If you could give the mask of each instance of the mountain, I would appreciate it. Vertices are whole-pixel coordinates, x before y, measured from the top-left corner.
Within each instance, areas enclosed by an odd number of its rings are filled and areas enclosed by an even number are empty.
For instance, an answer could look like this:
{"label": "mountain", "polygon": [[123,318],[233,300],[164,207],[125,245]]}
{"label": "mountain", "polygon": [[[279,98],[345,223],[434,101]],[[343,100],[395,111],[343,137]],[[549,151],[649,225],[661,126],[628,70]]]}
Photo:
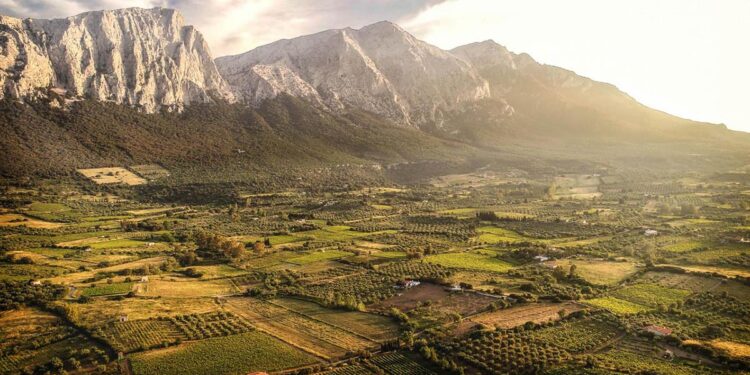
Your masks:
{"label": "mountain", "polygon": [[153,112],[162,109],[181,109],[187,104],[208,102],[215,98],[232,99],[228,86],[217,70],[206,41],[194,27],[186,25],[181,15],[176,10],[157,8],[149,9],[130,8],[89,12],[62,19],[19,19],[0,15],[0,81],[2,85],[1,97],[20,98],[45,94],[38,89],[54,88],[56,92],[72,97],[82,97],[136,106],[147,112]]}
{"label": "mountain", "polygon": [[133,8],[86,13],[56,20],[20,19],[0,15],[0,150],[0,177],[47,176],[74,176],[77,168],[156,163],[168,167],[175,181],[253,181],[263,176],[278,181],[342,181],[320,171],[343,170],[365,179],[389,176],[412,181],[428,175],[465,172],[479,167],[516,168],[546,174],[616,168],[705,171],[748,165],[750,134],[731,131],[722,126],[682,119],[643,105],[610,84],[595,81],[568,70],[539,63],[527,54],[517,54],[492,41],[474,43],[446,51],[419,40],[391,22],[381,22],[358,29],[331,30],[269,44],[239,55],[212,59],[204,38],[174,10]]}
{"label": "mountain", "polygon": [[450,52],[466,61],[489,83],[493,98],[504,100],[521,117],[527,130],[535,130],[556,135],[586,137],[612,136],[655,137],[661,139],[677,139],[696,136],[732,134],[723,126],[686,120],[645,106],[611,84],[596,81],[559,67],[539,63],[526,53],[516,54],[492,40],[456,47]]}
{"label": "mountain", "polygon": [[257,104],[282,92],[307,99],[335,112],[341,112],[353,107],[379,114],[403,126],[418,127],[425,124],[441,125],[447,112],[460,110],[462,104],[489,97],[489,86],[468,63],[445,51],[417,39],[393,23],[380,22],[356,30],[351,28],[324,31],[316,34],[275,42],[239,55],[217,58],[216,62],[220,72],[232,87],[236,96],[246,103]]}

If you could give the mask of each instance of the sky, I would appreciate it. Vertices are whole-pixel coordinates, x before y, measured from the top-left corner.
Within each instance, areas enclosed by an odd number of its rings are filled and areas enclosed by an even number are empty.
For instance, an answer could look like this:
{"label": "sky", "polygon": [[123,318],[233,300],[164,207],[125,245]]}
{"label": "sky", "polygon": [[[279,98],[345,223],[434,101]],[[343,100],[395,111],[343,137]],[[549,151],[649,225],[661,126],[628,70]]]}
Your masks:
{"label": "sky", "polygon": [[91,10],[110,9],[134,6],[147,7],[161,6],[179,9],[189,24],[193,24],[204,34],[215,56],[241,53],[267,43],[332,28],[359,27],[382,20],[392,20],[420,39],[445,49],[472,42],[492,39],[517,53],[527,52],[539,62],[560,66],[596,80],[612,83],[644,104],[669,113],[694,120],[725,124],[732,129],[750,131],[750,21],[750,0],[357,0],[0,0],[0,14],[22,17],[49,18],[62,17]]}

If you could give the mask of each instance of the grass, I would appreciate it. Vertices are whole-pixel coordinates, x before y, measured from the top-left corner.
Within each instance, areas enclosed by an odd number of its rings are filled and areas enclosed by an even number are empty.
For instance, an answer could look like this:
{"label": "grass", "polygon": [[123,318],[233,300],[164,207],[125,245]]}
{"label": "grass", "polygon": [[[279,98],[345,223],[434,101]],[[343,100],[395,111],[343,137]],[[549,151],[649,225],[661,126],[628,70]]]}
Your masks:
{"label": "grass", "polygon": [[30,264],[0,264],[0,280],[32,280],[61,275],[65,272],[64,268],[53,266]]}
{"label": "grass", "polygon": [[393,207],[389,205],[377,204],[371,204],[371,207],[377,210],[391,210]]}
{"label": "grass", "polygon": [[510,243],[528,241],[529,239],[513,231],[502,228],[491,226],[485,226],[476,229],[481,234],[477,237],[477,241],[491,244],[507,242]]}
{"label": "grass", "polygon": [[271,302],[315,319],[322,321],[350,332],[352,332],[380,342],[389,340],[395,338],[398,334],[398,325],[391,319],[385,316],[355,311],[348,311],[337,309],[329,309],[312,302],[290,298],[285,298],[281,299],[276,299]]}
{"label": "grass", "polygon": [[652,310],[648,307],[614,297],[609,296],[607,297],[597,298],[584,301],[586,303],[592,306],[605,309],[617,315],[626,315],[649,311]]}
{"label": "grass", "polygon": [[496,258],[484,254],[472,253],[445,253],[426,257],[425,261],[446,267],[453,268],[498,272],[505,272],[513,267],[511,264]]}
{"label": "grass", "polygon": [[18,214],[9,213],[11,214],[4,214],[0,215],[0,227],[26,226],[30,228],[51,229],[59,228],[64,225],[64,224],[40,220],[31,218]]}
{"label": "grass", "polygon": [[648,284],[637,284],[629,286],[614,292],[614,296],[640,305],[655,307],[661,304],[668,306],[673,303],[681,301],[691,294],[691,291],[673,288],[669,288],[654,284]]}
{"label": "grass", "polygon": [[187,268],[192,268],[199,272],[203,274],[202,279],[210,279],[228,277],[236,276],[241,275],[247,273],[247,271],[224,264],[217,265],[193,266]]}
{"label": "grass", "polygon": [[404,252],[400,251],[382,251],[374,253],[373,252],[372,256],[376,257],[392,259],[397,258],[404,258],[408,255]]}
{"label": "grass", "polygon": [[467,216],[473,216],[474,214],[477,210],[477,208],[458,208],[454,209],[450,209],[441,211],[438,213],[450,215]]}
{"label": "grass", "polygon": [[622,280],[635,273],[638,270],[634,262],[614,262],[604,261],[582,260],[561,260],[554,263],[567,271],[571,265],[576,265],[576,274],[580,276],[587,281],[599,285],[612,285]]}
{"label": "grass", "polygon": [[288,262],[300,265],[304,265],[307,264],[326,260],[337,259],[353,255],[353,254],[348,252],[336,250],[328,250],[326,251],[320,251],[311,253],[301,256],[289,259]]}
{"label": "grass", "polygon": [[174,374],[186,375],[219,374],[245,374],[256,371],[275,371],[315,363],[315,358],[303,352],[285,344],[261,332],[255,331],[237,335],[208,339],[176,347],[152,351],[132,356],[131,361],[133,372],[140,375],[146,375],[157,374],[161,375]]}
{"label": "grass", "polygon": [[95,243],[88,245],[93,249],[109,249],[120,248],[141,247],[146,245],[148,243],[141,241],[126,239],[116,239],[118,240],[113,240]]}
{"label": "grass", "polygon": [[692,218],[690,219],[682,219],[671,221],[667,223],[670,227],[674,228],[685,227],[683,226],[704,225],[718,223],[718,221],[708,219],[700,218]]}
{"label": "grass", "polygon": [[126,294],[132,290],[133,283],[128,282],[126,283],[122,283],[102,284],[91,287],[86,288],[82,291],[82,295],[90,297],[110,295]]}
{"label": "grass", "polygon": [[732,357],[741,358],[747,359],[750,358],[750,345],[745,344],[741,343],[721,340],[713,340],[709,342],[710,346],[723,352],[727,354]]}
{"label": "grass", "polygon": [[681,253],[690,251],[706,245],[700,241],[686,241],[684,242],[680,242],[663,246],[662,249],[669,252],[676,253]]}

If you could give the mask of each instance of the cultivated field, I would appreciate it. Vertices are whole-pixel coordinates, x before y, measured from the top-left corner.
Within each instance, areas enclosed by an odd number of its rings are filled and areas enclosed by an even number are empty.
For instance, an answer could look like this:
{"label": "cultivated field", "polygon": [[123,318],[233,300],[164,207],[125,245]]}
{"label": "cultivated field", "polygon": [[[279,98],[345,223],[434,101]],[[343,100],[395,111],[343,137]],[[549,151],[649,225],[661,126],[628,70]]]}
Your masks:
{"label": "cultivated field", "polygon": [[120,167],[106,167],[104,168],[98,168],[82,169],[76,170],[81,174],[92,181],[97,184],[114,184],[137,185],[145,184],[147,181],[127,169]]}

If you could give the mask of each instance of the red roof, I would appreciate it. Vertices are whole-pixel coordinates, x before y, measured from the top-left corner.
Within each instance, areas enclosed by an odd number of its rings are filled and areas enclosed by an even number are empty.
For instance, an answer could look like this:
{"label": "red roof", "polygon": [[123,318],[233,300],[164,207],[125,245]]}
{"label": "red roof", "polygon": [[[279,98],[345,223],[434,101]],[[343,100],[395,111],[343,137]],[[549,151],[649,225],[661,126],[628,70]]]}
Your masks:
{"label": "red roof", "polygon": [[668,335],[672,334],[673,330],[665,327],[653,325],[649,325],[649,326],[644,327],[644,330],[653,333],[663,335]]}

